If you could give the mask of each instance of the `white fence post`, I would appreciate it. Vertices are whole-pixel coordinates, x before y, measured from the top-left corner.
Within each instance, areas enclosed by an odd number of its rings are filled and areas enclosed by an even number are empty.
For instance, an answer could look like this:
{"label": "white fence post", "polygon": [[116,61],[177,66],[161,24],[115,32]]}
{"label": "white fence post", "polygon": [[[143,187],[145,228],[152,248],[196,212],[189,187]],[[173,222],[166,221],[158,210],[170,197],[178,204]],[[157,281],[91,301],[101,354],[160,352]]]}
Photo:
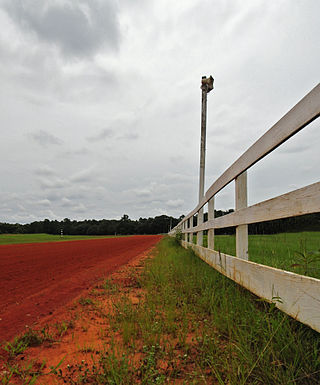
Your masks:
{"label": "white fence post", "polygon": [[[197,231],[197,245],[202,246],[203,246],[203,231],[199,231],[198,233]],[[203,208],[201,208],[198,213],[197,220],[197,226],[203,223]]]}
{"label": "white fence post", "polygon": [[[192,243],[193,243],[193,234],[191,231],[189,234],[189,242]],[[193,217],[192,215],[189,219],[190,228],[194,227],[193,226]]]}
{"label": "white fence post", "polygon": [[[236,211],[243,208],[247,208],[247,173],[246,171],[241,174],[235,179],[235,206]],[[248,225],[244,224],[245,225],[240,225],[236,227],[236,256],[242,259],[249,260],[248,249]]]}
{"label": "white fence post", "polygon": [[[208,221],[214,219],[214,197],[212,197],[208,202]],[[208,246],[206,246],[210,249],[214,250],[214,229],[209,229],[208,232],[207,238]]]}

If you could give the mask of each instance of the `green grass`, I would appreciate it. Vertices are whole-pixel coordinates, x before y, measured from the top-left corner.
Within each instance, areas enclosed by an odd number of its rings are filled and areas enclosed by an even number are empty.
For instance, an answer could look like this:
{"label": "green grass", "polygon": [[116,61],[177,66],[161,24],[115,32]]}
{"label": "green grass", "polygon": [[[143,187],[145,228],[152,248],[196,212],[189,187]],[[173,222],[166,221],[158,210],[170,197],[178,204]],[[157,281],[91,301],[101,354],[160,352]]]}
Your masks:
{"label": "green grass", "polygon": [[33,243],[47,242],[51,242],[77,240],[95,239],[104,238],[111,238],[115,236],[76,236],[64,235],[62,238],[60,235],[40,234],[0,234],[0,245],[9,244]]}
{"label": "green grass", "polygon": [[[255,262],[274,267],[318,278],[320,278],[320,232],[302,232],[298,233],[285,233],[270,235],[249,235],[249,260]],[[231,255],[235,255],[236,251],[235,235],[217,235],[215,238],[215,250]],[[204,246],[207,246],[207,237],[204,235]]]}
{"label": "green grass", "polygon": [[28,347],[37,346],[41,345],[44,340],[44,335],[40,335],[42,334],[33,330],[30,330],[23,335],[15,338],[12,342],[8,342],[4,344],[3,348],[8,354],[10,358],[12,358],[24,352]]}
{"label": "green grass", "polygon": [[[274,304],[268,304],[223,276],[195,256],[191,250],[185,250],[173,239],[165,238],[158,244],[156,256],[148,261],[138,282],[144,293],[144,299],[134,306],[125,291],[113,300],[114,310],[109,315],[112,329],[108,332],[111,342],[96,358],[93,367],[78,368],[78,377],[71,380],[69,372],[60,372],[60,377],[72,384],[92,383],[99,384],[151,384],[178,383],[185,384],[276,385],[308,385],[320,383],[320,335],[276,309]],[[118,336],[117,342],[113,343],[113,336]]]}
{"label": "green grass", "polygon": [[[166,239],[159,246],[159,255],[148,264],[141,286],[147,288],[147,297],[142,309],[136,309],[134,317],[127,313],[133,320],[144,339],[146,346],[165,346],[158,354],[158,359],[162,357],[173,361],[172,366],[179,370],[176,354],[171,351],[163,336],[170,335],[179,341],[179,353],[186,366],[195,359],[195,378],[206,376],[224,383],[241,384],[281,384],[290,383],[297,384],[320,383],[320,372],[313,376],[310,374],[320,369],[320,335],[308,328],[294,321],[271,306],[263,302],[214,270],[199,259],[190,251],[183,250],[170,239]],[[194,343],[187,339],[189,333],[193,334]],[[179,371],[175,375],[179,376]]]}

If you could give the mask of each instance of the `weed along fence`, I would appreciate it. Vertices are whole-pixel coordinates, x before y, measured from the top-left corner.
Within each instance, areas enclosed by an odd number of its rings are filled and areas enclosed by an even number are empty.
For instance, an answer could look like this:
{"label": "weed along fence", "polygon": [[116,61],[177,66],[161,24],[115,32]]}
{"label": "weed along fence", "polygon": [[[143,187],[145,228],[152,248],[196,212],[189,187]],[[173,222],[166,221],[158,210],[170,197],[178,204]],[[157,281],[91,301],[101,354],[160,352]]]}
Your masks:
{"label": "weed along fence", "polygon": [[[276,304],[278,308],[298,320],[320,332],[320,280],[252,262],[248,253],[248,224],[320,212],[320,182],[315,183],[307,186],[248,207],[247,202],[247,170],[256,163],[314,120],[320,116],[320,83],[310,92],[245,152],[212,184],[198,204],[168,235],[174,236],[178,232],[182,233],[182,247],[191,247],[198,256],[221,273],[243,286],[258,296]],[[214,199],[216,194],[235,179],[235,211],[222,217],[214,218]],[[229,227],[236,227],[236,256],[230,256],[214,249],[214,230]],[[207,229],[208,247],[203,247],[203,233]],[[204,222],[204,207],[208,203],[208,220]],[[197,244],[193,243],[193,234],[197,234]]]}

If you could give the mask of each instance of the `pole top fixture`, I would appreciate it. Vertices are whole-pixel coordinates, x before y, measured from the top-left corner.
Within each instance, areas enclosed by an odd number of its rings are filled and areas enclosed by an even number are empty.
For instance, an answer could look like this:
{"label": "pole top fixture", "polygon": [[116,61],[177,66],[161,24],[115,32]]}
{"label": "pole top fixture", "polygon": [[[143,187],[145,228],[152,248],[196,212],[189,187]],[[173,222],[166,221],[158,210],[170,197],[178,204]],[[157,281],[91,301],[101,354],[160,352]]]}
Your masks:
{"label": "pole top fixture", "polygon": [[201,89],[206,91],[206,93],[208,93],[213,89],[213,85],[214,81],[213,77],[210,74],[210,77],[202,76],[201,83]]}

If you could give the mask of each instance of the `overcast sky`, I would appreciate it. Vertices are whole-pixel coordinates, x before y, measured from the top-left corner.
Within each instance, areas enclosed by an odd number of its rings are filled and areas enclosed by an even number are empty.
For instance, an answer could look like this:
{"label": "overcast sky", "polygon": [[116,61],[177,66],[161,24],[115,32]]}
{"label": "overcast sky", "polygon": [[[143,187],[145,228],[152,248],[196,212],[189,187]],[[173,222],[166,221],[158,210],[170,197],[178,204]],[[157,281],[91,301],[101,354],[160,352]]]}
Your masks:
{"label": "overcast sky", "polygon": [[[46,218],[53,219],[119,218],[126,212],[132,219],[165,214],[176,216],[188,213],[197,203],[198,192],[201,80],[201,75],[212,75],[215,79],[215,90],[208,95],[207,155],[206,188],[255,141],[319,82],[320,58],[320,2],[316,0],[239,0],[185,0],[181,1],[157,0],[0,0],[0,120],[1,124],[0,159],[0,221],[25,223]],[[320,148],[319,122],[315,122],[248,171],[249,204],[255,203],[315,182],[319,180]],[[233,183],[218,194],[217,209],[234,208]]]}

